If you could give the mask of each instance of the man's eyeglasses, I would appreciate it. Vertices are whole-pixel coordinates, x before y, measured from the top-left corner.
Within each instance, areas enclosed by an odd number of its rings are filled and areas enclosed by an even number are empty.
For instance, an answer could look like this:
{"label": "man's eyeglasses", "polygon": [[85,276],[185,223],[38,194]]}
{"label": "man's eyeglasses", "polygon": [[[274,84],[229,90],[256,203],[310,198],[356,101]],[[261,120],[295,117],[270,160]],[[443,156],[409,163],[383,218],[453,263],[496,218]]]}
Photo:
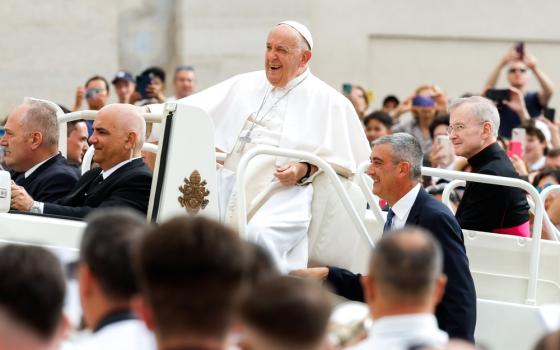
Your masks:
{"label": "man's eyeglasses", "polygon": [[[453,131],[456,133],[460,133],[466,129],[467,127],[467,125],[460,123],[456,123],[458,124],[448,126],[447,129],[447,133],[450,135]],[[487,122],[485,121],[478,123],[478,125],[482,125]]]}
{"label": "man's eyeglasses", "polygon": [[511,74],[515,73],[516,72],[524,73],[528,70],[524,68],[511,68],[507,71]]}

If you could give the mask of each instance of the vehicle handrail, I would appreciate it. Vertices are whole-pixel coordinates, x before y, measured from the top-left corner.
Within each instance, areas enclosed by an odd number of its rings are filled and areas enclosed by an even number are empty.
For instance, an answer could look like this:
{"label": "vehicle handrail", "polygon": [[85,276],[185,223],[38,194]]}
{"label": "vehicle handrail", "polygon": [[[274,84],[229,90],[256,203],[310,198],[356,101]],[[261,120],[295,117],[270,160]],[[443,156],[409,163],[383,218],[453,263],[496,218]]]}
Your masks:
{"label": "vehicle handrail", "polygon": [[352,221],[355,226],[367,241],[372,248],[374,244],[356,210],[353,206],[348,195],[336,173],[328,163],[319,157],[309,152],[299,151],[280,148],[267,146],[256,146],[245,153],[241,158],[238,165],[236,175],[237,204],[238,218],[238,228],[240,236],[245,239],[247,238],[246,228],[247,224],[247,215],[245,185],[245,176],[248,163],[255,157],[259,155],[271,155],[299,159],[310,162],[325,172],[333,185]]}
{"label": "vehicle handrail", "polygon": [[[58,123],[65,123],[70,122],[81,119],[88,120],[95,120],[97,115],[98,111],[94,110],[83,110],[64,114],[58,118]],[[162,123],[163,113],[142,113],[143,116],[146,122],[158,123]]]}
{"label": "vehicle handrail", "polygon": [[[94,151],[94,147],[92,144],[85,153],[82,160],[81,168],[81,172],[82,176],[83,174],[91,169],[91,164],[93,159]],[[142,151],[157,153],[158,151],[158,145],[147,142],[143,144]]]}
{"label": "vehicle handrail", "polygon": [[539,268],[540,256],[540,248],[544,208],[543,203],[536,189],[530,184],[523,180],[511,178],[490,175],[473,173],[426,167],[422,167],[422,175],[427,176],[432,176],[449,179],[453,179],[513,187],[519,188],[525,190],[535,202],[535,219],[533,223],[532,243],[531,252],[531,257],[529,269],[529,281],[525,303],[529,305],[536,305],[537,280]]}
{"label": "vehicle handrail", "polygon": [[450,195],[453,190],[458,187],[464,187],[467,183],[463,180],[453,180],[447,184],[444,188],[444,190],[442,194],[442,202],[449,208],[453,211],[453,207],[450,199]]}
{"label": "vehicle handrail", "polygon": [[359,165],[357,171],[358,180],[358,184],[368,203],[370,211],[373,213],[377,221],[381,222],[385,222],[385,218],[382,214],[382,210],[379,205],[378,201],[373,194],[372,189],[365,180],[365,176],[367,176],[365,173],[366,169],[370,166],[370,161],[365,161]]}

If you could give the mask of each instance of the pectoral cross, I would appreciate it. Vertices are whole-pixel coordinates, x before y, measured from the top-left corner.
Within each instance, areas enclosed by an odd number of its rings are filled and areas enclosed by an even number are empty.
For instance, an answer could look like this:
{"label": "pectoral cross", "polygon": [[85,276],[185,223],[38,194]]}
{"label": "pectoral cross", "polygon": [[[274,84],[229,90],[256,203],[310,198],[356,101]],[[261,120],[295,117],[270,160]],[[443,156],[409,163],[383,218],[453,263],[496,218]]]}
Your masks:
{"label": "pectoral cross", "polygon": [[246,135],[242,136],[239,137],[239,139],[240,145],[238,149],[238,153],[242,153],[243,152],[246,145],[246,144],[251,142],[251,138],[249,134],[247,133]]}

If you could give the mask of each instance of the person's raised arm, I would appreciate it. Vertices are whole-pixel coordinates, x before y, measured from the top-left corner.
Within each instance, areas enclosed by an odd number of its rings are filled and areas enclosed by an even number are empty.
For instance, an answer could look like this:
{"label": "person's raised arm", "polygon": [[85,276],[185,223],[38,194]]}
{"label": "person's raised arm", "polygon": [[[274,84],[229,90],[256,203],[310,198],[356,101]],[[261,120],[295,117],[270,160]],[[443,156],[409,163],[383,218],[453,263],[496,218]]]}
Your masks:
{"label": "person's raised arm", "polygon": [[514,48],[510,48],[500,61],[498,65],[494,69],[491,73],[484,87],[481,95],[484,96],[487,90],[494,88],[499,78],[500,73],[503,68],[508,64],[514,60],[518,58],[518,54]]}
{"label": "person's raised arm", "polygon": [[533,73],[539,82],[541,89],[538,94],[540,104],[543,106],[546,106],[554,92],[553,84],[546,74],[537,66],[537,62],[535,57],[528,53],[525,52],[524,61],[527,66]]}

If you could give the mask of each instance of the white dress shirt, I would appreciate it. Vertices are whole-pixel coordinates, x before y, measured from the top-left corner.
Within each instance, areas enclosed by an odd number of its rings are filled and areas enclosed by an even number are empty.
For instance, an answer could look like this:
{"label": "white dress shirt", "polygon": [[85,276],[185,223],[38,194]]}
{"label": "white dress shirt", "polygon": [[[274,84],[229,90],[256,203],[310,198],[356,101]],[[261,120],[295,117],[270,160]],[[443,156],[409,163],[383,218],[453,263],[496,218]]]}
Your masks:
{"label": "white dress shirt", "polygon": [[411,209],[417,197],[421,187],[421,185],[417,184],[406,194],[393,205],[391,209],[395,214],[392,221],[391,230],[400,229],[404,227]]}
{"label": "white dress shirt", "polygon": [[369,333],[368,338],[352,347],[347,350],[407,350],[413,346],[424,346],[433,349],[443,349],[449,340],[448,334],[439,329],[435,315],[426,313],[390,316],[380,318],[374,321]]}

